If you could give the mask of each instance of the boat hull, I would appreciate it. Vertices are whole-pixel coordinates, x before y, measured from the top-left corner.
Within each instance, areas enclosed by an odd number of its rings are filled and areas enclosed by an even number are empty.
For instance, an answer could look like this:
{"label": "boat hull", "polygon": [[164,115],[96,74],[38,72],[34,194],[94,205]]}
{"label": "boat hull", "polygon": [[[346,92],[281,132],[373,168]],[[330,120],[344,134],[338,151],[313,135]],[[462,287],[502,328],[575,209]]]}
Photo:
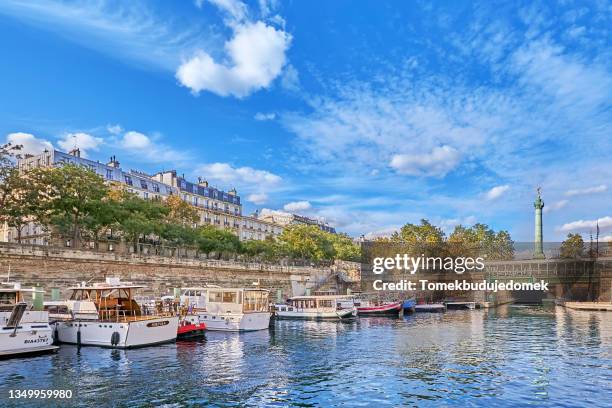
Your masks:
{"label": "boat hull", "polygon": [[310,311],[306,310],[302,311],[295,311],[297,310],[289,311],[284,311],[276,310],[275,316],[280,319],[314,320],[337,320],[350,318],[354,317],[354,310],[348,309],[343,310],[329,311],[315,311],[317,310]]}
{"label": "boat hull", "polygon": [[0,332],[0,358],[8,358],[16,356],[20,356],[57,351],[58,347],[53,345],[53,332],[51,326],[47,323],[25,323],[21,322],[17,330],[9,328],[3,328]]}
{"label": "boat hull", "polygon": [[403,307],[403,302],[395,302],[378,306],[358,307],[357,310],[359,316],[365,316],[363,317],[372,316],[402,316],[404,308]]}
{"label": "boat hull", "polygon": [[256,312],[240,314],[233,313],[219,314],[203,312],[198,314],[200,323],[204,323],[208,331],[218,331],[241,332],[265,330],[269,328],[270,316],[270,312]]}
{"label": "boat hull", "polygon": [[407,299],[409,300],[404,300],[403,305],[402,305],[405,312],[413,312],[415,311],[416,301],[413,299]]}
{"label": "boat hull", "polygon": [[69,321],[56,323],[57,338],[61,343],[114,348],[134,348],[166,343],[176,341],[179,317],[165,317],[128,322],[80,321]]}

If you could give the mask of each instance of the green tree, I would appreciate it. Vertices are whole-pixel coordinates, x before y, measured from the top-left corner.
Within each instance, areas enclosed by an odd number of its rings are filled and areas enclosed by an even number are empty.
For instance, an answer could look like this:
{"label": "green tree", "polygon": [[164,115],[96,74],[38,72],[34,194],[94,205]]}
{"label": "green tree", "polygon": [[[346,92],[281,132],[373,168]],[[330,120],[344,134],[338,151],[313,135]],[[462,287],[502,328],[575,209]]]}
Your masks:
{"label": "green tree", "polygon": [[11,187],[8,183],[8,179],[15,169],[14,165],[15,163],[16,155],[22,147],[19,145],[13,145],[10,143],[0,145],[0,208],[4,207],[6,198],[11,193]]}
{"label": "green tree", "polygon": [[224,255],[235,255],[240,251],[241,245],[238,237],[230,231],[218,229],[209,225],[198,227],[197,232],[197,243],[200,250],[208,255],[214,252],[219,259]]}
{"label": "green tree", "polygon": [[26,178],[19,174],[18,169],[12,168],[7,174],[3,181],[3,185],[6,189],[6,193],[3,197],[3,204],[0,208],[0,222],[6,222],[9,227],[15,228],[17,235],[17,242],[21,243],[23,228],[30,222],[34,221],[34,211],[33,204],[36,204],[37,196],[36,191]]}
{"label": "green tree", "polygon": [[575,259],[581,257],[584,251],[584,242],[582,236],[579,234],[573,234],[569,233],[567,237],[562,243],[560,249],[560,258],[571,258]]}
{"label": "green tree", "polygon": [[332,243],[335,253],[336,260],[337,259],[348,261],[352,261],[356,262],[360,261],[361,255],[361,251],[359,246],[355,244],[349,236],[345,234],[329,234],[328,236]]}
{"label": "green tree", "polygon": [[138,242],[144,240],[148,237],[160,237],[165,226],[164,221],[168,214],[169,210],[160,200],[144,200],[133,194],[127,192],[123,192],[120,196],[120,207],[118,219],[118,227],[122,233],[126,241],[132,243],[136,252],[139,252]]}
{"label": "green tree", "polygon": [[58,229],[60,233],[71,238],[72,247],[77,247],[80,241],[85,219],[93,215],[100,202],[107,194],[107,189],[102,178],[90,169],[70,164],[66,164],[59,167],[49,168],[35,168],[27,172],[27,177],[37,195],[35,213],[40,223],[44,225],[50,225]]}
{"label": "green tree", "polygon": [[423,254],[427,256],[432,255],[441,256],[444,249],[445,235],[441,228],[433,225],[426,219],[422,219],[419,225],[408,223],[401,227],[400,231],[393,233],[390,239],[390,242],[399,243],[403,246],[405,251],[416,254]]}
{"label": "green tree", "polygon": [[249,240],[241,243],[241,252],[249,259],[257,259],[268,262],[277,261],[285,255],[284,253],[283,246],[272,237],[266,237],[266,240]]}
{"label": "green tree", "polygon": [[490,260],[509,260],[513,258],[514,252],[514,243],[507,231],[494,232],[487,224],[478,223],[468,228],[461,225],[456,226],[454,230],[450,235],[447,241],[447,245],[448,251],[451,256],[460,257],[470,256],[471,257],[485,257]]}
{"label": "green tree", "polygon": [[169,209],[166,219],[167,223],[182,225],[182,226],[191,227],[198,222],[199,218],[198,211],[191,205],[181,199],[176,195],[172,195],[165,200],[164,205]]}
{"label": "green tree", "polygon": [[334,259],[336,253],[332,241],[329,237],[330,234],[321,231],[318,227],[311,225],[299,225],[291,225],[284,229],[279,239],[286,249],[289,256],[299,259],[317,261]]}

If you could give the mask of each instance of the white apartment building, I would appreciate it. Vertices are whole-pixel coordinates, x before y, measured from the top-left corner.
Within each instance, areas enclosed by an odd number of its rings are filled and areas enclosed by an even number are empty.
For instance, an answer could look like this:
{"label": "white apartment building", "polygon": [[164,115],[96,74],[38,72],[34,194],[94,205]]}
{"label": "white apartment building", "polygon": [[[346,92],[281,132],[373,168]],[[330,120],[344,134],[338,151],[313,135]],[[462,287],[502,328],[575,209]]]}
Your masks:
{"label": "white apartment building", "polygon": [[[283,227],[269,220],[264,220],[242,215],[241,201],[235,189],[226,192],[209,186],[207,182],[201,179],[196,183],[186,180],[184,176],[178,176],[175,170],[159,172],[152,176],[137,170],[124,171],[114,156],[106,163],[91,160],[81,157],[79,149],[67,153],[55,150],[50,151],[46,150],[39,155],[26,157],[18,162],[18,167],[22,172],[37,167],[49,167],[69,163],[87,167],[102,177],[107,183],[120,186],[144,199],[165,199],[171,195],[176,195],[197,209],[200,217],[199,224],[204,225],[208,224],[220,228],[230,230],[242,240],[262,240],[269,236],[276,236],[282,233]],[[45,229],[32,223],[22,230],[22,243],[49,245],[49,234]],[[17,232],[5,224],[0,226],[0,239],[6,242],[16,242]]]}

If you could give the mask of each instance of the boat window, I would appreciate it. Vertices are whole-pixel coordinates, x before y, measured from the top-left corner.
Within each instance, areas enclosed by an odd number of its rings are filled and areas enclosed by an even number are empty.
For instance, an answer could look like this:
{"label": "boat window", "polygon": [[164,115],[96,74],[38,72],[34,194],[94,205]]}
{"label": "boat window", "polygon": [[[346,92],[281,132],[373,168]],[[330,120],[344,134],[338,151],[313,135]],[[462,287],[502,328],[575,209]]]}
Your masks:
{"label": "boat window", "polygon": [[239,303],[238,300],[237,293],[235,292],[223,292],[223,303]]}
{"label": "boat window", "polygon": [[210,292],[209,293],[209,302],[214,302],[221,303],[223,300],[223,293],[221,292],[216,291],[212,291]]}
{"label": "boat window", "polygon": [[46,305],[45,304],[44,309],[45,310],[52,314],[66,314],[70,313],[68,307],[65,305]]}
{"label": "boat window", "polygon": [[17,297],[17,293],[15,292],[2,292],[4,293],[0,293],[0,304],[5,305],[12,305],[16,303]]}
{"label": "boat window", "polygon": [[268,292],[262,291],[244,291],[244,304],[243,309],[245,312],[260,311],[267,311],[268,299]]}
{"label": "boat window", "polygon": [[332,307],[333,302],[331,301],[333,300],[319,300],[319,307]]}

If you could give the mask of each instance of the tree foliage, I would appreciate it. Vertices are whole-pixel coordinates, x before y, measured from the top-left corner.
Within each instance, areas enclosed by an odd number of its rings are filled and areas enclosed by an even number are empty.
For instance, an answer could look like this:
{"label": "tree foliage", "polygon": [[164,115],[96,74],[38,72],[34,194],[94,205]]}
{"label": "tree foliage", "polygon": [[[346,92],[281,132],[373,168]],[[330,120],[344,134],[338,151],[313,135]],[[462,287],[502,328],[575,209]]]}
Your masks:
{"label": "tree foliage", "polygon": [[511,260],[514,254],[514,244],[508,232],[503,230],[495,233],[487,224],[478,223],[470,227],[465,227],[461,225],[456,226],[454,230],[449,236],[447,243],[448,251],[451,256],[460,257],[458,256],[484,257],[489,260]]}
{"label": "tree foliage", "polygon": [[570,258],[574,259],[579,258],[583,256],[584,250],[584,242],[582,236],[579,234],[573,234],[569,233],[566,239],[562,243],[560,249],[560,258]]}

